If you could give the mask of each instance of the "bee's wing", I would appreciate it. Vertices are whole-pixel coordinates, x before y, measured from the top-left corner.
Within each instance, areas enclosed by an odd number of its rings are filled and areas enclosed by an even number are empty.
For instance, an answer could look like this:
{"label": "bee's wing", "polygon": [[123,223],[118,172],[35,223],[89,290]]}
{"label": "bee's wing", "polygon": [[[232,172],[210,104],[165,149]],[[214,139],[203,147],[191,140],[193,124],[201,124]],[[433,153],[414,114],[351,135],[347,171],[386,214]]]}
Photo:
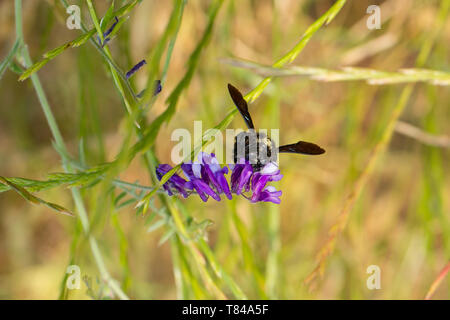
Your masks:
{"label": "bee's wing", "polygon": [[243,97],[239,90],[230,84],[228,84],[228,88],[231,98],[241,114],[249,129],[254,129],[254,127],[251,116],[250,115],[248,109],[248,105],[246,101]]}
{"label": "bee's wing", "polygon": [[317,155],[325,153],[325,150],[323,149],[319,146],[313,143],[301,141],[299,141],[298,143],[281,146],[278,148],[279,152],[286,153],[296,153],[310,155]]}

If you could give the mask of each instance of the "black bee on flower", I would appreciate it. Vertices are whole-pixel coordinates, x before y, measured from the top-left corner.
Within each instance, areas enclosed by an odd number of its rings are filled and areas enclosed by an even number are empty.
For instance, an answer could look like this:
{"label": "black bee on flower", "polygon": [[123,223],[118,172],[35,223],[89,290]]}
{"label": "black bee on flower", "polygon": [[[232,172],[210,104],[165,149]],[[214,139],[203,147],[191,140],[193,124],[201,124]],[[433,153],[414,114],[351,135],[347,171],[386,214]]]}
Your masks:
{"label": "black bee on flower", "polygon": [[266,135],[260,132],[255,132],[255,128],[250,114],[248,110],[248,106],[246,101],[243,97],[239,90],[230,84],[228,84],[228,89],[231,97],[238,110],[242,116],[249,130],[241,133],[236,136],[235,140],[233,153],[234,157],[234,162],[237,163],[239,159],[243,158],[251,163],[254,170],[259,172],[266,164],[276,161],[278,153],[295,153],[307,155],[318,155],[322,154],[326,151],[314,143],[299,141],[297,143],[281,146],[277,148],[276,144]]}
{"label": "black bee on flower", "polygon": [[[232,199],[232,194],[242,195],[252,202],[271,202],[277,204],[281,202],[280,197],[283,192],[272,186],[267,186],[268,182],[281,180],[282,176],[276,162],[278,153],[294,153],[310,155],[317,155],[322,154],[326,151],[314,143],[300,141],[296,143],[278,147],[266,134],[256,132],[249,112],[247,103],[242,94],[232,85],[228,83],[228,89],[231,97],[247,125],[248,131],[242,132],[235,137],[233,152],[234,163],[227,166],[231,169],[231,178],[229,184],[224,175],[228,173],[228,168],[220,166],[214,154],[199,153],[199,163],[183,163],[181,167],[187,179],[186,180],[177,174],[173,175],[163,186],[169,195],[180,194],[185,198],[196,192],[205,203],[210,196],[217,201],[221,200],[220,195],[224,194],[228,199]],[[156,170],[157,177],[160,181],[164,175],[173,168],[167,164],[160,164]]]}

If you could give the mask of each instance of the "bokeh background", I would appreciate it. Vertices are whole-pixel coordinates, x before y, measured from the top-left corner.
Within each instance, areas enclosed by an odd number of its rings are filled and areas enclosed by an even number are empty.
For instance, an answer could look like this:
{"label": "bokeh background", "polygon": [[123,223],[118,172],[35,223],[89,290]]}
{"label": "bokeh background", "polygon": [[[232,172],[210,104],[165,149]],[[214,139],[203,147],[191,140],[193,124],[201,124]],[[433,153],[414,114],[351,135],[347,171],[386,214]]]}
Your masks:
{"label": "bokeh background", "polygon": [[[449,145],[434,146],[396,130],[350,213],[348,223],[338,238],[333,253],[328,257],[323,276],[310,291],[304,281],[316,265],[316,257],[367,163],[373,149],[382,135],[405,84],[374,86],[362,81],[340,82],[319,82],[306,77],[292,76],[275,79],[250,107],[256,124],[264,128],[280,128],[280,142],[287,143],[301,139],[316,142],[328,151],[321,157],[287,155],[281,157],[283,180],[277,185],[283,192],[281,205],[251,204],[245,199],[204,203],[196,196],[181,200],[187,212],[197,221],[211,220],[204,234],[218,262],[249,298],[302,299],[422,299],[450,258],[450,206]],[[204,127],[211,128],[222,120],[232,105],[225,86],[229,81],[247,93],[261,81],[261,76],[249,70],[233,67],[220,59],[233,57],[270,65],[294,46],[308,27],[332,6],[332,0],[225,0],[219,9],[209,42],[203,50],[190,85],[183,92],[172,120],[159,131],[154,150],[161,163],[170,163],[171,133],[176,128],[193,129],[193,120],[202,120]],[[80,290],[62,291],[68,264],[79,264],[82,274],[91,278],[91,289],[96,293],[103,285],[78,219],[61,215],[44,206],[32,205],[12,191],[0,193],[0,299],[100,298],[111,295],[106,288],[103,294],[90,294],[84,282]],[[384,1],[348,1],[333,21],[316,33],[293,64],[337,70],[346,65],[390,71],[413,67],[423,42],[435,32],[441,1],[388,0]],[[191,273],[192,286],[185,276],[185,290],[181,293],[177,283],[176,252],[173,237],[162,243],[169,229],[165,226],[148,233],[149,227],[161,218],[136,215],[135,202],[119,209],[103,199],[103,188],[95,186],[81,189],[92,223],[92,233],[97,240],[109,271],[132,299],[216,298],[206,289],[195,290],[196,269],[187,253],[184,257]],[[106,65],[92,45],[88,44],[68,50],[44,66],[38,73],[70,153],[77,157],[81,138],[85,146],[86,162],[91,166],[114,159],[123,142],[126,112]],[[45,180],[47,173],[62,172],[60,157],[53,147],[52,136],[30,80],[18,83],[18,75],[8,69],[0,80],[0,175]],[[148,55],[163,33],[174,5],[172,1],[144,0],[131,14],[109,46],[117,64],[125,71]],[[33,61],[39,60],[43,53],[77,37],[81,31],[66,29],[67,14],[59,1],[23,0],[24,35]],[[185,72],[188,59],[206,28],[209,10],[214,1],[190,0],[186,5],[163,90],[146,116],[149,123],[167,107],[166,100]],[[401,117],[401,121],[435,137],[450,136],[450,94],[448,87],[417,83]],[[424,67],[449,72],[450,18],[436,37]],[[0,1],[0,58],[4,58],[14,42],[14,1]],[[148,185],[153,183],[138,156],[119,176],[123,180]],[[62,186],[37,193],[40,197],[75,210],[69,188]],[[373,4],[381,5],[382,29],[368,30],[366,8]],[[381,270],[381,290],[369,290],[366,285],[369,265],[378,265]],[[450,280],[447,276],[436,291],[434,298],[450,298]],[[131,79],[136,89],[144,87],[148,72],[144,68]],[[69,1],[82,6],[83,22],[92,25],[85,1]],[[96,0],[95,5],[100,17],[105,13],[111,1]],[[230,127],[242,128],[244,124],[238,115]],[[127,1],[116,1],[117,8]]]}

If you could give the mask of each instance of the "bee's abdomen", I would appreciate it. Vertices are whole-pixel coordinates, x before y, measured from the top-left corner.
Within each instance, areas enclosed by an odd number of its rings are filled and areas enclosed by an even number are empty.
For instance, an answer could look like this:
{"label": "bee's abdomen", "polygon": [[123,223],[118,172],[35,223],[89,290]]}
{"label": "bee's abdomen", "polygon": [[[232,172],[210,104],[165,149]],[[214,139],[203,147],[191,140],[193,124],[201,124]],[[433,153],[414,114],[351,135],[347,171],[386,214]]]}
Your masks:
{"label": "bee's abdomen", "polygon": [[260,171],[265,164],[273,160],[274,156],[276,156],[273,151],[277,149],[272,141],[272,140],[262,133],[248,132],[242,132],[235,137],[233,152],[233,157],[234,163],[238,163],[238,160],[243,159],[250,162],[255,172]]}

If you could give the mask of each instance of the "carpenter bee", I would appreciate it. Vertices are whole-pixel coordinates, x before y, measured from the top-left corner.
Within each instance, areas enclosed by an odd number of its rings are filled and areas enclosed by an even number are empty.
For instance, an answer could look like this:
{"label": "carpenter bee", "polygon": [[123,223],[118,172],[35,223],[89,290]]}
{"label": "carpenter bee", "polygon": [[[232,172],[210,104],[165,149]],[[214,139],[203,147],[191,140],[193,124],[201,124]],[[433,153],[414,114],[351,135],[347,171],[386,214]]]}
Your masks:
{"label": "carpenter bee", "polygon": [[228,84],[228,89],[231,97],[238,110],[242,116],[249,130],[239,133],[235,138],[233,152],[233,157],[234,163],[238,163],[238,159],[244,159],[250,162],[255,172],[260,171],[267,163],[277,160],[278,153],[294,153],[310,155],[317,155],[322,154],[326,151],[314,143],[299,141],[296,143],[277,147],[270,137],[263,133],[255,132],[254,125],[248,109],[248,105],[239,90],[230,84]]}

